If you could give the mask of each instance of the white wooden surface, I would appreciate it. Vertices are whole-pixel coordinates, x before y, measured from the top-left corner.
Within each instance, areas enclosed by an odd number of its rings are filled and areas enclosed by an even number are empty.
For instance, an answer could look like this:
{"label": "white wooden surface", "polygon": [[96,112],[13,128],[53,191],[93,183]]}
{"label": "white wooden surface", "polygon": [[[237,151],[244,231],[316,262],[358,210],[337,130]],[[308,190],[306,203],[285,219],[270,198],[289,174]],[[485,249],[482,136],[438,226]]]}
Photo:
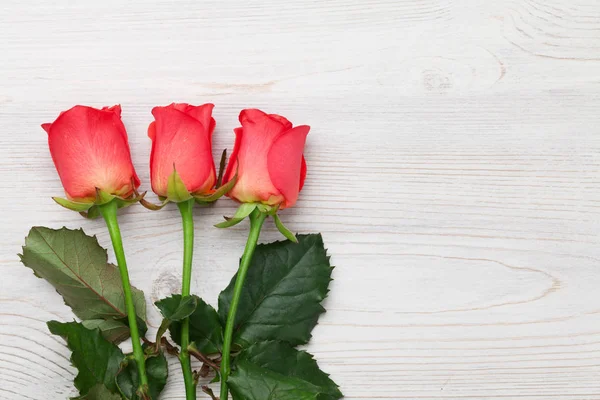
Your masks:
{"label": "white wooden surface", "polygon": [[[596,0],[465,0],[143,1],[4,0],[0,5],[0,221],[0,399],[63,399],[73,394],[73,372],[64,343],[46,332],[46,319],[71,320],[72,314],[52,288],[21,265],[16,256],[31,225],[82,227],[108,247],[109,239],[101,221],[86,221],[54,204],[49,196],[63,194],[47,149],[46,135],[39,126],[74,104],[107,105],[121,103],[136,166],[147,190],[150,141],[145,134],[152,106],[173,102],[216,103],[215,155],[232,146],[239,109],[255,106],[312,126],[307,148],[308,180],[297,207],[282,214],[288,226],[300,232],[322,231],[336,267],[327,309],[308,348],[350,399],[600,399],[600,3]],[[121,218],[133,283],[144,290],[150,303],[179,287],[182,243],[179,218],[174,206],[157,213],[133,206]],[[193,290],[212,304],[233,273],[244,242],[246,226],[221,231],[210,226],[235,209],[232,201],[222,200],[213,208],[197,211],[197,236]],[[162,399],[184,399],[178,364],[171,360],[172,375]],[[264,242],[279,237],[271,225],[261,237]],[[160,320],[153,306],[149,311],[154,330]]]}

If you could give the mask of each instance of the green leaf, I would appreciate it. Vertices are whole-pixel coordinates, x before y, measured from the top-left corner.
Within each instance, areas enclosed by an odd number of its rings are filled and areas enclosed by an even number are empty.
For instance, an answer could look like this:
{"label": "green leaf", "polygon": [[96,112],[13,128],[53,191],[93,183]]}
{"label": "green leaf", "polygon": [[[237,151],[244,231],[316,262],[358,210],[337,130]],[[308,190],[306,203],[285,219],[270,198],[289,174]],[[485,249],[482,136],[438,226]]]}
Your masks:
{"label": "green leaf", "polygon": [[100,329],[103,337],[107,340],[111,342],[116,344],[121,342],[129,337],[129,327],[124,323],[118,320],[111,320],[96,319],[92,320],[85,320],[81,323],[88,329]]}
{"label": "green leaf", "polygon": [[[190,339],[195,345],[198,351],[204,354],[213,354],[221,351],[223,341],[222,332],[222,326],[218,315],[214,308],[196,296],[192,296],[197,298],[197,306],[193,313],[189,316],[190,334]],[[181,322],[175,321],[171,323],[169,328],[173,341],[181,346]]]}
{"label": "green leaf", "polygon": [[[327,374],[320,370],[312,355],[304,351],[298,351],[289,344],[284,342],[268,341],[257,343],[242,351],[235,359],[235,365],[237,369],[257,371],[259,369],[268,374],[270,372],[282,375],[277,379],[286,381],[291,378],[303,381],[296,387],[309,389],[307,388],[312,385],[311,391],[317,388],[318,400],[331,400],[343,397],[337,384],[331,380]],[[243,387],[249,384],[248,382],[239,383],[236,370],[230,377],[236,383],[231,383],[232,388],[236,386]],[[271,398],[267,396],[263,398]]]}
{"label": "green leaf", "polygon": [[294,349],[289,343],[269,341],[257,343],[242,351],[234,360],[234,370],[228,380],[232,395],[234,400],[262,400],[266,399],[289,400],[337,400],[343,396],[338,387],[318,366],[311,354]]}
{"label": "green leaf", "polygon": [[117,392],[115,379],[124,356],[119,348],[102,337],[98,329],[90,330],[86,328],[80,323],[75,322],[65,323],[50,320],[47,324],[51,333],[62,337],[66,340],[68,348],[72,351],[71,360],[72,364],[77,368],[79,372],[74,381],[75,386],[79,391],[81,395],[85,395],[98,384],[105,386],[111,392]]}
{"label": "green leaf", "polygon": [[318,389],[311,385],[300,380],[292,378],[288,378],[279,374],[262,369],[247,363],[240,363],[234,373],[230,376],[228,381],[233,400],[263,400],[267,399],[280,400],[318,400]]}
{"label": "green leaf", "polygon": [[[157,354],[146,357],[146,371],[149,383],[148,388],[148,393],[151,399],[157,400],[160,393],[163,389],[166,383],[168,375],[168,366],[166,358],[162,352]],[[137,389],[139,386],[139,382],[137,366],[135,360],[128,358],[125,366],[119,373],[116,379],[117,384],[120,391],[128,400],[143,400],[138,394]]]}
{"label": "green leaf", "polygon": [[170,297],[157,301],[155,304],[159,309],[164,318],[166,318],[172,321],[179,321],[191,315],[197,306],[199,298],[196,296],[188,296],[182,300],[182,296],[179,294],[175,294]]}
{"label": "green leaf", "polygon": [[[326,296],[332,270],[320,233],[309,235],[298,235],[298,244],[287,241],[258,245],[245,280],[236,316],[234,332],[234,342],[244,347],[261,340],[277,340],[286,341],[294,345],[307,343],[311,336],[310,332],[316,324],[319,316],[324,310],[320,303]],[[219,296],[219,313],[222,322],[226,321],[233,293],[236,276],[234,276],[229,285]]]}
{"label": "green leaf", "polygon": [[[136,320],[139,334],[144,338],[146,334],[148,329],[146,322],[138,316],[136,316]],[[128,317],[122,317],[122,318],[117,321],[124,323],[127,327],[129,327],[129,322]],[[136,308],[137,310],[137,305]],[[145,307],[144,310],[145,312]]]}
{"label": "green leaf", "polygon": [[[76,316],[83,320],[107,320],[107,325],[99,326],[102,330],[116,327],[112,320],[126,320],[127,315],[123,291],[118,267],[107,262],[107,252],[98,243],[97,238],[86,235],[82,230],[72,230],[64,228],[58,230],[42,227],[33,227],[28,234],[21,259],[24,265],[32,269],[35,275],[44,279],[54,286],[67,305],[71,307]],[[138,319],[144,321],[146,316],[144,293],[132,286],[133,297]]]}
{"label": "green leaf", "polygon": [[[81,321],[85,327],[89,329],[99,328],[104,338],[113,343],[118,344],[129,337],[129,322],[127,316],[119,319],[111,319],[103,320],[99,319],[85,320]],[[143,337],[147,333],[147,328],[146,322],[138,317],[137,320],[139,334]]]}
{"label": "green leaf", "polygon": [[173,321],[179,321],[191,315],[197,306],[199,297],[195,296],[189,296],[182,300],[182,295],[177,294],[155,302],[155,304],[159,309],[164,318],[157,332],[156,339],[156,343],[160,343],[160,339]]}
{"label": "green leaf", "polygon": [[119,394],[111,393],[105,386],[98,384],[89,390],[87,394],[77,397],[70,399],[73,400],[120,400],[123,398]]}
{"label": "green leaf", "polygon": [[292,242],[297,243],[298,241],[294,234],[285,227],[281,221],[278,215],[276,213],[272,215],[276,226],[282,235]]}

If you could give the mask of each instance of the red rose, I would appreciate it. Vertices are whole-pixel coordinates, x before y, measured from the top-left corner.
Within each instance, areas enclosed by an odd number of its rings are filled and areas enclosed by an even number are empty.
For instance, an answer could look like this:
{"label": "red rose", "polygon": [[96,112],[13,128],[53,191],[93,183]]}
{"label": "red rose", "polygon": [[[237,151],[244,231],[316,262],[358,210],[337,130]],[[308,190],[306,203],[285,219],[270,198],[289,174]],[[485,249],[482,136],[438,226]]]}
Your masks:
{"label": "red rose", "polygon": [[236,139],[233,151],[224,178],[225,183],[234,177],[236,169],[238,173],[238,180],[228,196],[242,203],[258,202],[269,205],[278,205],[281,209],[293,206],[296,202],[303,185],[306,174],[306,165],[303,154],[306,137],[311,127],[304,125],[295,127],[284,117],[273,114],[268,114],[256,109],[246,109],[241,112],[239,118],[242,128],[235,128]]}
{"label": "red rose", "polygon": [[96,197],[96,188],[117,196],[129,197],[140,184],[132,163],[126,130],[120,118],[121,110],[119,105],[97,109],[85,106],[78,105],[61,113],[53,123],[46,123],[41,126],[48,134],[49,148],[55,165],[68,198],[78,202],[93,202]]}
{"label": "red rose", "polygon": [[151,183],[153,191],[160,196],[167,197],[168,180],[175,168],[190,194],[209,194],[216,181],[215,167],[212,155],[212,136],[215,126],[215,121],[211,115],[214,104],[206,104],[199,106],[193,106],[186,104],[174,104],[164,107],[156,107],[151,111],[156,120],[151,123],[148,129],[148,135],[152,141],[152,150],[150,160]]}

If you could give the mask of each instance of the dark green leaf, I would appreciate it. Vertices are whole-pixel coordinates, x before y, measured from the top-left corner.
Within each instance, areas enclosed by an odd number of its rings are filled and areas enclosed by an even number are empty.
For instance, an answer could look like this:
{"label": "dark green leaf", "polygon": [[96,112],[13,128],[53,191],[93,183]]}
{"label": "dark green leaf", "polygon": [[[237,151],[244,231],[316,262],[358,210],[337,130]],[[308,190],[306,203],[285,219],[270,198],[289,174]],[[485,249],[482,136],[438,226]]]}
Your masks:
{"label": "dark green leaf", "polygon": [[234,360],[234,370],[228,380],[232,395],[234,400],[262,400],[266,399],[289,400],[336,400],[343,397],[336,384],[323,372],[319,368],[317,364],[310,354],[294,349],[289,343],[269,341],[257,343],[242,351]]}
{"label": "dark green leaf", "polygon": [[343,396],[338,387],[329,377],[327,374],[320,370],[312,355],[304,351],[295,350],[290,344],[283,342],[269,341],[256,343],[240,353],[235,359],[235,364],[250,364],[254,367],[258,367],[284,376],[290,378],[296,378],[313,385],[319,388],[319,400],[339,399]]}
{"label": "dark green leaf", "polygon": [[[130,333],[129,326],[129,322],[127,316],[119,319],[108,319],[104,320],[100,319],[83,320],[82,322],[84,326],[89,329],[99,328],[104,338],[113,343],[117,344],[128,338]],[[147,325],[145,321],[137,317],[138,331],[143,338],[147,331]]]}
{"label": "dark green leaf", "polygon": [[[71,230],[64,228],[57,230],[41,227],[33,227],[28,234],[21,258],[22,263],[32,269],[35,275],[44,279],[51,283],[77,316],[83,320],[108,320],[107,324],[97,327],[113,329],[117,326],[111,321],[126,319],[127,315],[118,267],[107,262],[107,252],[98,243],[96,238],[87,235],[81,230]],[[132,290],[138,319],[144,321],[146,316],[144,293],[133,287]],[[117,336],[122,339],[122,330]],[[107,337],[111,337],[112,333],[106,333]]]}
{"label": "dark green leaf", "polygon": [[280,400],[314,400],[318,399],[319,391],[314,386],[297,379],[292,378],[288,378],[279,374],[265,370],[248,363],[240,363],[237,370],[229,377],[229,385],[233,400],[263,400],[267,399]]}
{"label": "dark green leaf", "polygon": [[128,325],[124,323],[119,320],[111,320],[96,319],[92,320],[86,320],[82,321],[83,325],[88,329],[94,329],[99,328],[104,338],[113,343],[117,344],[129,337],[129,329]]}
{"label": "dark green leaf", "polygon": [[[156,400],[166,383],[168,374],[168,366],[166,358],[161,352],[157,354],[150,356],[146,359],[146,371],[149,383],[149,394],[152,400]],[[132,359],[128,359],[126,365],[119,373],[116,380],[120,391],[128,400],[142,400],[136,391],[139,386],[139,380],[136,362]]]}
{"label": "dark green leaf", "polygon": [[[220,352],[223,340],[222,335],[222,327],[217,313],[214,308],[196,296],[192,296],[196,298],[197,306],[193,313],[189,316],[190,332],[190,341],[194,342],[197,350],[204,354],[211,354]],[[173,340],[179,345],[181,345],[181,322],[175,321],[170,324],[169,329]]]}
{"label": "dark green leaf", "polygon": [[156,342],[157,344],[173,321],[179,321],[184,319],[190,315],[197,308],[198,296],[189,296],[182,300],[182,295],[177,294],[155,302],[155,304],[159,309],[164,318],[157,331],[156,338]]}
{"label": "dark green leaf", "polygon": [[[298,235],[299,244],[287,241],[270,243],[257,246],[244,284],[240,302],[236,316],[234,335],[234,341],[243,347],[261,340],[277,340],[286,341],[294,345],[308,342],[311,336],[310,332],[316,324],[319,316],[324,310],[320,303],[326,297],[332,269],[320,233],[309,235]],[[229,285],[219,296],[219,313],[222,322],[226,320],[233,292],[236,276],[234,276]]]}
{"label": "dark green leaf", "polygon": [[111,393],[105,386],[98,384],[89,390],[87,394],[77,397],[71,399],[73,400],[120,400],[123,398],[119,394]]}
{"label": "dark green leaf", "polygon": [[179,321],[191,315],[197,306],[198,298],[197,296],[188,296],[182,300],[182,295],[177,294],[158,301],[155,304],[159,309],[164,318],[174,321]]}
{"label": "dark green leaf", "polygon": [[[137,315],[136,320],[139,334],[143,337],[144,337],[148,330],[146,322],[138,316]],[[122,317],[122,318],[117,321],[124,323],[129,329],[129,322],[128,317]]]}
{"label": "dark green leaf", "polygon": [[85,395],[98,384],[103,385],[112,392],[116,392],[115,378],[119,370],[120,364],[125,357],[119,348],[102,337],[98,329],[90,330],[86,328],[80,323],[75,322],[65,323],[50,320],[47,324],[51,333],[62,337],[66,340],[68,348],[72,351],[71,360],[72,364],[77,368],[79,372],[74,381],[75,385],[81,395]]}

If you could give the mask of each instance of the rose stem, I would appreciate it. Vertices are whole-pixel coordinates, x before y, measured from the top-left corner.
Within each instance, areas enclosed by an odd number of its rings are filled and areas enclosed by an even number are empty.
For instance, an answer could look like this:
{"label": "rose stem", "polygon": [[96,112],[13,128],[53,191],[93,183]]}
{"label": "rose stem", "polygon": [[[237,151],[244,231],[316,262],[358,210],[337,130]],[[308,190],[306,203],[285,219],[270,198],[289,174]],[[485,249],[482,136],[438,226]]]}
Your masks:
{"label": "rose stem", "polygon": [[[177,204],[180,211],[183,223],[184,245],[183,269],[182,288],[182,301],[190,295],[191,278],[194,236],[193,214],[194,198]],[[196,400],[196,385],[194,381],[188,347],[189,347],[189,318],[185,318],[182,322],[181,339],[181,350],[179,357],[184,377],[184,381],[186,393],[186,400]]]}
{"label": "rose stem", "polygon": [[146,374],[144,353],[140,342],[140,338],[137,324],[135,307],[132,295],[130,282],[122,240],[117,218],[117,202],[113,200],[105,204],[99,206],[100,212],[106,222],[119,268],[124,294],[133,349],[134,358],[138,369],[140,386],[139,391],[143,397],[148,391],[148,380]]}
{"label": "rose stem", "polygon": [[221,381],[220,400],[228,400],[228,395],[227,380],[231,371],[230,362],[230,352],[236,313],[238,307],[245,278],[257,244],[261,228],[267,215],[256,209],[249,215],[250,223],[250,231],[238,271],[231,303],[227,318],[224,337],[223,351],[221,365]]}

